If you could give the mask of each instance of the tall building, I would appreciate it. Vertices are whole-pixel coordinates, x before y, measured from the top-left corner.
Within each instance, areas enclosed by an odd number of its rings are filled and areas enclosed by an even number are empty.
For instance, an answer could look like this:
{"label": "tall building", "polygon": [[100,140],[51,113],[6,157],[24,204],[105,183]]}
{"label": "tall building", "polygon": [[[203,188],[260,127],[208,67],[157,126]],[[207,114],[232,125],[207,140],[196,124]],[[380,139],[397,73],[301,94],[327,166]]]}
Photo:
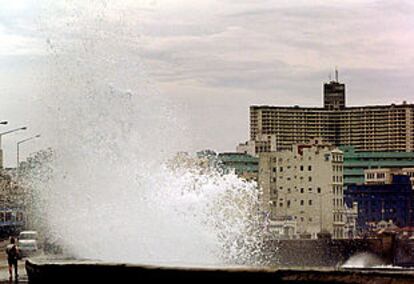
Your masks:
{"label": "tall building", "polygon": [[329,232],[333,238],[345,238],[344,224],[345,226],[343,200],[343,155],[339,149],[329,144],[324,144],[321,140],[315,139],[311,143],[295,145],[292,150],[261,153],[259,157],[259,184],[264,192],[262,198],[264,210],[270,213],[270,220],[296,220],[296,233],[302,237],[307,236],[315,239],[319,233]]}
{"label": "tall building", "polygon": [[364,184],[364,171],[369,169],[396,168],[402,169],[405,168],[410,168],[414,167],[414,152],[392,152],[370,151],[358,151],[353,147],[350,146],[340,147],[344,155],[344,183],[345,187],[351,184]]}
{"label": "tall building", "polygon": [[254,105],[250,107],[250,141],[255,141],[258,147],[250,148],[249,154],[256,154],[268,149],[282,150],[291,148],[293,144],[306,143],[312,138],[321,137],[327,142],[336,146],[345,145],[352,145],[359,151],[383,151],[414,152],[414,104],[398,104],[370,106],[346,106],[345,85],[336,80],[324,84],[324,107],[301,107],[297,106],[287,107],[262,105],[260,106]]}
{"label": "tall building", "polygon": [[345,84],[341,83],[339,83],[338,78],[338,72],[336,69],[335,72],[336,80],[328,83],[324,83],[324,109],[333,110],[341,110],[345,108]]}

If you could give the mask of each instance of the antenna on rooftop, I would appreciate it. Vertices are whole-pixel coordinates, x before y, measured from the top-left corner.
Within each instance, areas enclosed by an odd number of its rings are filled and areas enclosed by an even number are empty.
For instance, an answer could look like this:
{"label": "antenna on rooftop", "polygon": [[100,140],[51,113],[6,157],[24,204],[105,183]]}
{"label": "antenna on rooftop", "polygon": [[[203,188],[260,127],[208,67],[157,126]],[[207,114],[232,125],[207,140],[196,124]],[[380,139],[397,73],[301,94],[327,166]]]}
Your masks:
{"label": "antenna on rooftop", "polygon": [[335,81],[338,82],[339,82],[338,79],[338,70],[336,65],[335,70]]}
{"label": "antenna on rooftop", "polygon": [[330,71],[328,75],[329,81],[327,82],[331,82],[332,80]]}

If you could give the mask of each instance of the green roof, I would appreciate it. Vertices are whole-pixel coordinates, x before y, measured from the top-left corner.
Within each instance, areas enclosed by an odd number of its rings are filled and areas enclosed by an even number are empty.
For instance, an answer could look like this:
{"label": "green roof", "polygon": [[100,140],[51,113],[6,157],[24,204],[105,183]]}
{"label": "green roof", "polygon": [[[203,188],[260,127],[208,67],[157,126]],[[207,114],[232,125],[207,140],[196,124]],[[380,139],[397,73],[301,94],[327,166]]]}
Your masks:
{"label": "green roof", "polygon": [[341,146],[339,147],[343,152],[345,160],[346,159],[361,159],[365,158],[370,159],[376,158],[381,159],[396,159],[400,158],[407,159],[412,159],[414,162],[414,152],[398,152],[376,151],[356,151],[354,147],[350,146]]}

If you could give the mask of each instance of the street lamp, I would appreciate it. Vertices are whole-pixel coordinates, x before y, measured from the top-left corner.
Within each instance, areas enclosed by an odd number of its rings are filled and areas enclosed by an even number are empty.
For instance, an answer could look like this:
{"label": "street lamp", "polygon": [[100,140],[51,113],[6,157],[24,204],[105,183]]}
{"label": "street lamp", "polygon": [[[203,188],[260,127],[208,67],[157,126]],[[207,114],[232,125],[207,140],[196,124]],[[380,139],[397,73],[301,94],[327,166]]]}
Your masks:
{"label": "street lamp", "polygon": [[[37,135],[21,140],[17,142],[17,154],[16,152],[17,157],[16,172],[18,186],[20,186],[20,162],[19,158],[20,152],[20,144],[22,144],[29,141],[40,137],[42,135],[38,134]],[[30,196],[27,196],[27,191],[26,193],[23,186],[23,196],[22,201],[23,199],[24,217],[24,222],[25,226],[29,224],[28,213],[30,210],[31,212],[30,208],[27,207],[27,198]],[[30,203],[30,198],[29,201]]]}
{"label": "street lamp", "polygon": [[40,138],[41,135],[39,134],[35,136],[34,136],[21,140],[17,142],[17,162],[16,167],[18,172],[20,165],[19,155],[20,148],[20,144],[24,143],[37,138]]}
{"label": "street lamp", "polygon": [[[18,131],[25,130],[28,128],[25,126],[23,127],[22,127],[10,130],[0,133],[0,166],[1,170],[3,167],[3,153],[1,145],[2,136]],[[5,120],[3,124],[7,124],[7,120],[6,122]]]}

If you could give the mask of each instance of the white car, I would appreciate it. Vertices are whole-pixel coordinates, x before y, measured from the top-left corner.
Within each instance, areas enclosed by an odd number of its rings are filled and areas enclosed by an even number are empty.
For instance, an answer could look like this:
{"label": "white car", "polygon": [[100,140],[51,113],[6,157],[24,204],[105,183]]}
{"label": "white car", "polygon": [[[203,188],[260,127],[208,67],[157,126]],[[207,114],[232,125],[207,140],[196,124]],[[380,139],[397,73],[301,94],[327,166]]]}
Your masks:
{"label": "white car", "polygon": [[19,247],[21,257],[25,257],[33,254],[37,252],[38,248],[38,246],[37,242],[38,236],[36,231],[22,231],[19,235],[18,247]]}

